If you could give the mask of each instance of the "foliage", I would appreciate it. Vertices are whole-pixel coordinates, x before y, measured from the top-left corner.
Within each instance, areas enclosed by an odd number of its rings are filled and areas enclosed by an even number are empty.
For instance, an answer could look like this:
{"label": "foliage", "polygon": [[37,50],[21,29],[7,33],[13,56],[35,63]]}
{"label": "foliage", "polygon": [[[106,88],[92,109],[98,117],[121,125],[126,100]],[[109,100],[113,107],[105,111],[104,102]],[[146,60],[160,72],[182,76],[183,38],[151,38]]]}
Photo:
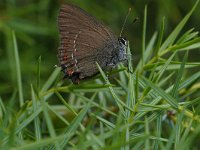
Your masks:
{"label": "foliage", "polygon": [[[193,51],[197,51],[200,46],[200,38],[194,29],[190,29],[183,33],[183,29],[200,1],[197,1],[193,7],[171,33],[164,39],[165,24],[165,19],[163,19],[159,33],[155,32],[147,45],[146,42],[146,33],[148,14],[147,6],[144,11],[142,47],[142,55],[140,60],[136,66],[132,66],[131,56],[127,68],[121,64],[115,74],[108,78],[98,65],[101,75],[94,79],[83,82],[79,85],[66,84],[61,78],[59,67],[54,69],[49,77],[46,81],[41,80],[45,69],[41,61],[41,57],[38,58],[37,65],[33,64],[36,74],[34,78],[30,79],[29,72],[23,72],[22,68],[31,66],[32,64],[26,64],[24,59],[20,58],[20,45],[24,42],[29,43],[28,49],[42,54],[42,51],[37,51],[37,44],[42,45],[43,43],[34,43],[34,40],[23,32],[32,32],[35,34],[43,34],[51,36],[55,36],[55,30],[50,30],[53,28],[46,28],[48,24],[35,27],[27,22],[22,22],[18,20],[12,20],[9,27],[3,26],[1,21],[0,26],[5,29],[4,35],[6,36],[5,44],[7,48],[9,66],[11,71],[12,81],[16,86],[16,90],[12,91],[10,95],[5,97],[6,99],[0,97],[0,149],[64,149],[65,146],[68,149],[162,149],[194,149],[199,147],[200,125],[200,118],[199,114],[200,98],[199,87],[200,69],[199,71],[200,62],[191,62],[187,59]],[[12,26],[16,29],[20,28],[16,35],[15,31],[9,31]],[[6,87],[1,86],[1,91],[9,90],[10,87]],[[44,52],[43,54],[51,60],[52,56]],[[37,5],[26,8],[29,12]],[[44,44],[44,49],[52,47]],[[130,55],[132,53],[128,47],[127,53]],[[26,88],[24,81],[30,82]],[[24,12],[17,11],[16,15]],[[18,38],[24,41],[18,42]],[[5,79],[8,78],[4,73]]]}

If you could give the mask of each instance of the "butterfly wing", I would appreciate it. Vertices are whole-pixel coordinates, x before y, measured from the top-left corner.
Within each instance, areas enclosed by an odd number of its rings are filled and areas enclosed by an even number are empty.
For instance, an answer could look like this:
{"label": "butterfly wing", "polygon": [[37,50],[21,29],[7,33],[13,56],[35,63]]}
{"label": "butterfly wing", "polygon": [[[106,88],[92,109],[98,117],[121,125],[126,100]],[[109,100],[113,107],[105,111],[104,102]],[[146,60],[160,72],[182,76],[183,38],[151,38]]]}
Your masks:
{"label": "butterfly wing", "polygon": [[79,78],[82,79],[87,77],[92,76],[98,73],[95,62],[98,62],[103,69],[106,67],[107,58],[111,57],[112,52],[116,47],[116,43],[118,42],[117,37],[113,34],[109,28],[105,26],[79,7],[69,4],[65,4],[61,6],[60,12],[58,18],[58,23],[60,34],[60,39],[61,39],[58,56],[59,58],[60,64],[64,69],[65,74],[68,76],[73,76],[73,74],[79,73]]}

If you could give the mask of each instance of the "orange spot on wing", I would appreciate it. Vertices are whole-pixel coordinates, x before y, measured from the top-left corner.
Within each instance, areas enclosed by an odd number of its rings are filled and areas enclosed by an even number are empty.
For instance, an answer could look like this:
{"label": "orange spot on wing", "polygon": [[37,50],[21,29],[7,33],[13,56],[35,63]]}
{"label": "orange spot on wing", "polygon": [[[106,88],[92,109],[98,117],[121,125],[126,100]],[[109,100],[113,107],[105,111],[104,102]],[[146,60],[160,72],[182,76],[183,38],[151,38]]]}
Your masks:
{"label": "orange spot on wing", "polygon": [[72,75],[74,72],[74,70],[72,69],[68,70],[66,72],[69,76],[73,76]]}
{"label": "orange spot on wing", "polygon": [[68,58],[66,54],[63,59],[64,59],[65,62]]}

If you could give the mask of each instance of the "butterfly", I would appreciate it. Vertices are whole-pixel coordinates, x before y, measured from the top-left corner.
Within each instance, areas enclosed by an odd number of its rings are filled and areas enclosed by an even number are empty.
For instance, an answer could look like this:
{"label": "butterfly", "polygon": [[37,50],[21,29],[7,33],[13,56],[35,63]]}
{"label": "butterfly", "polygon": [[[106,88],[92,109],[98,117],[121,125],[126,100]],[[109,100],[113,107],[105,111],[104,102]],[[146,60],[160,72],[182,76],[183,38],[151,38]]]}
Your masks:
{"label": "butterfly", "polygon": [[105,70],[110,67],[114,67],[120,62],[127,60],[126,50],[127,48],[127,39],[122,37],[118,37],[112,32],[110,28],[106,26],[88,13],[82,9],[77,6],[70,4],[63,4],[60,9],[58,17],[58,25],[60,37],[60,45],[58,49],[58,53],[59,65],[64,73],[64,78],[70,78],[74,84],[79,84],[81,80],[91,77],[99,73],[96,63],[97,62],[103,70]]}

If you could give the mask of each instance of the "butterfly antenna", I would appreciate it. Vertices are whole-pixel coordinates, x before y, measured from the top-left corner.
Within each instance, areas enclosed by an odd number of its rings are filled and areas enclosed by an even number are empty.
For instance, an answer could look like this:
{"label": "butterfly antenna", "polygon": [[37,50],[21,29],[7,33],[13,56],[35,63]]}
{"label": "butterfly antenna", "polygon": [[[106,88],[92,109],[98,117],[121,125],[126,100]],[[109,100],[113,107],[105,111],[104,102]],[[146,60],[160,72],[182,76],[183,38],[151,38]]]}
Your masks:
{"label": "butterfly antenna", "polygon": [[124,21],[120,34],[120,38],[124,30],[125,25],[127,21],[128,16],[130,15],[131,9],[130,7],[129,10]]}

